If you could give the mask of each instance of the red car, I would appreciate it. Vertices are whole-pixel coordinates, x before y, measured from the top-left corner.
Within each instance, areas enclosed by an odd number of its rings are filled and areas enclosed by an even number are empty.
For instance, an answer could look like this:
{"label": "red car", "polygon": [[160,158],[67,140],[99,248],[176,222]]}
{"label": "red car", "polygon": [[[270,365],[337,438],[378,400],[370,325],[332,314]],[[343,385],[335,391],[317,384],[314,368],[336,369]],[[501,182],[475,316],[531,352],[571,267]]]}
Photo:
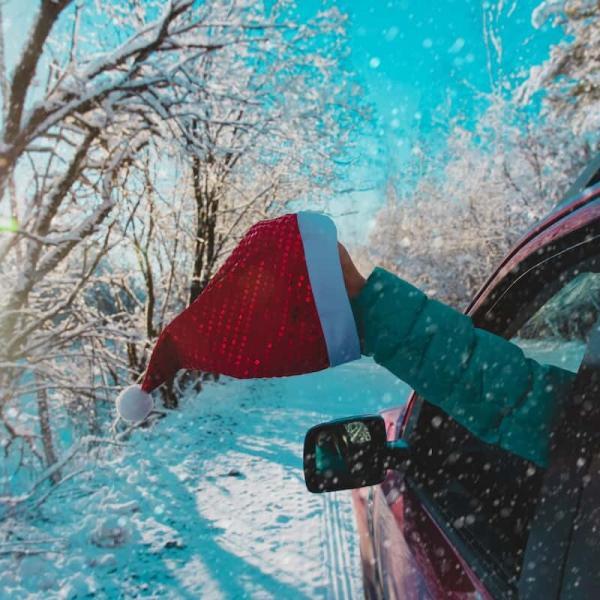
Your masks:
{"label": "red car", "polygon": [[[569,198],[519,241],[466,309],[476,325],[520,344],[527,356],[577,372],[577,378],[554,433],[549,467],[544,470],[495,446],[480,441],[436,407],[413,393],[405,406],[383,412],[381,417],[354,417],[334,423],[337,429],[344,423],[344,436],[362,436],[358,443],[374,442],[379,435],[388,437],[378,444],[389,449],[382,466],[353,483],[335,478],[327,483],[315,476],[314,449],[328,423],[309,431],[305,448],[305,472],[310,490],[321,491],[354,487],[353,497],[359,532],[365,596],[371,598],[425,599],[529,598],[534,599],[576,598],[591,599],[600,597],[600,156],[581,177]],[[357,467],[365,469],[362,458]]]}

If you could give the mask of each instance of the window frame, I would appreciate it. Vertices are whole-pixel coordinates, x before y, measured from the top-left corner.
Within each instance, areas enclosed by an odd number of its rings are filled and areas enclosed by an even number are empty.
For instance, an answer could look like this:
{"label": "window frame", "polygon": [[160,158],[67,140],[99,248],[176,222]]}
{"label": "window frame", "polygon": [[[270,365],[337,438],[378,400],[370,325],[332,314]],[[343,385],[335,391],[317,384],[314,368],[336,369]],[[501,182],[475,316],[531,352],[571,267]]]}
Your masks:
{"label": "window frame", "polygon": [[[491,277],[486,286],[468,312],[476,326],[509,339],[563,284],[560,280],[560,275],[572,270],[579,264],[596,256],[600,256],[600,209],[600,200],[595,200],[549,227],[557,231],[556,235],[544,229],[517,253],[509,265],[500,268],[495,277]],[[415,494],[438,525],[455,545],[474,572],[491,592],[502,597],[514,595],[519,591],[520,597],[558,597],[537,591],[533,592],[522,584],[523,576],[516,582],[507,581],[503,572],[471,544],[460,531],[447,522],[443,512],[425,490],[408,477],[406,483],[411,492]],[[547,471],[544,476],[538,504],[546,502],[549,494],[543,490],[548,483],[548,473],[562,474],[565,470],[574,468],[574,463],[554,451]],[[539,527],[535,529],[532,523],[537,524],[538,509],[530,522],[530,530],[524,551],[523,564],[524,568],[541,539],[547,539],[546,531]],[[416,427],[424,400],[414,393],[403,429],[403,435],[409,439]],[[591,218],[570,229],[564,226],[565,221],[574,219],[577,224],[577,213],[591,208]],[[564,532],[556,532],[551,543],[561,545],[564,551],[561,555],[562,563],[566,560],[566,540]],[[546,591],[560,587],[560,571],[554,572],[545,586]],[[565,402],[572,405],[572,394]],[[566,529],[572,528],[572,519]]]}

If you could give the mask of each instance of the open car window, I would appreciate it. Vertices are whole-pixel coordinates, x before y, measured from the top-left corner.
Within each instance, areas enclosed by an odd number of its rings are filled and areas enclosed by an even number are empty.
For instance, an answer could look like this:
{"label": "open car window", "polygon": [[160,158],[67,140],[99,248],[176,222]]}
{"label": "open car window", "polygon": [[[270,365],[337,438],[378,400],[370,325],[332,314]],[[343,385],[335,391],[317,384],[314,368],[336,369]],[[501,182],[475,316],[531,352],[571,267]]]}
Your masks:
{"label": "open car window", "polygon": [[576,373],[585,353],[587,336],[600,311],[600,273],[588,272],[578,273],[554,294],[519,330],[511,340],[522,348],[525,355],[539,362],[556,366]]}
{"label": "open car window", "polygon": [[[439,409],[424,399],[419,399],[416,414],[405,432],[411,445],[413,461],[407,475],[407,482],[424,497],[434,513],[441,517],[443,527],[464,544],[476,560],[486,564],[481,573],[493,573],[494,587],[500,593],[513,588],[519,577],[528,535],[528,526],[534,514],[543,478],[543,470],[518,456],[481,441]],[[536,286],[527,285],[527,279],[522,277],[519,286],[514,286],[514,293],[506,293],[488,312],[480,321],[503,324],[494,331],[516,342],[530,358],[576,372],[584,354],[587,334],[600,315],[600,258],[596,254],[599,246],[592,241],[585,252],[578,248],[577,261],[569,260],[567,254],[562,254],[553,262],[545,259],[542,286],[536,268],[530,271]]]}

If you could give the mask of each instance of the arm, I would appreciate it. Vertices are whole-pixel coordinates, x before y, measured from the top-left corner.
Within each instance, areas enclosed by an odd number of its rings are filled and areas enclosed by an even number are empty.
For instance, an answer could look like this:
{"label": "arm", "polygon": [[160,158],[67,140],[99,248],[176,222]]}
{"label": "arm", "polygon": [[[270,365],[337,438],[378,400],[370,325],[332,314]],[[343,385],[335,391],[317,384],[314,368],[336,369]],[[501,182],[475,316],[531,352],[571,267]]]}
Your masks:
{"label": "arm", "polygon": [[382,268],[376,268],[362,286],[349,295],[361,342],[362,353],[369,356],[403,380],[428,401],[439,407],[483,441],[495,444],[541,466],[547,465],[550,433],[560,399],[575,375],[570,372],[526,358],[518,346],[500,337],[475,327],[469,317],[437,301],[428,299],[423,292]]}

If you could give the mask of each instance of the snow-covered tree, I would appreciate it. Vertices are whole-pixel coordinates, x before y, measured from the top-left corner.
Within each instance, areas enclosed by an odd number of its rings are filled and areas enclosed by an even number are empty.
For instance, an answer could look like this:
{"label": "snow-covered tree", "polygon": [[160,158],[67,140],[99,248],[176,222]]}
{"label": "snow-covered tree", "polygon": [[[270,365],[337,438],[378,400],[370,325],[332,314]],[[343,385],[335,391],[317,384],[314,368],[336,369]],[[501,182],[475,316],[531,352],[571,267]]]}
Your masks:
{"label": "snow-covered tree", "polygon": [[99,415],[119,387],[142,375],[153,340],[164,324],[200,290],[251,221],[279,211],[291,200],[324,195],[352,148],[353,135],[364,116],[357,88],[344,65],[344,16],[336,9],[323,10],[299,23],[293,4],[284,0],[264,4],[242,0],[195,3],[190,0],[99,3],[43,0],[17,62],[5,68],[0,155],[0,214],[5,215],[0,241],[1,304],[0,327],[4,343],[0,351],[0,433],[5,451],[27,448],[25,463],[39,459],[46,468],[60,460],[52,430],[57,422],[71,419],[77,426],[94,431],[107,418]]}
{"label": "snow-covered tree", "polygon": [[370,240],[371,262],[380,262],[441,299],[463,308],[501,259],[524,232],[562,199],[581,170],[600,148],[598,130],[594,123],[598,119],[597,78],[598,44],[589,43],[598,36],[600,10],[597,3],[553,3],[553,11],[560,4],[570,38],[553,48],[548,63],[532,69],[528,79],[514,91],[507,94],[505,85],[495,85],[488,97],[488,108],[481,114],[474,127],[461,125],[460,117],[452,120],[444,148],[440,151],[438,140],[424,139],[413,147],[412,157],[401,173],[391,173],[388,185],[387,201],[378,214]]}
{"label": "snow-covered tree", "polygon": [[546,0],[533,13],[533,25],[539,28],[549,21],[555,26],[563,28],[566,40],[552,47],[549,58],[542,64],[531,69],[529,76],[520,91],[520,100],[526,103],[538,94],[543,94],[544,110],[553,118],[561,118],[566,120],[577,135],[586,135],[596,139],[600,127],[600,5],[597,0]]}

